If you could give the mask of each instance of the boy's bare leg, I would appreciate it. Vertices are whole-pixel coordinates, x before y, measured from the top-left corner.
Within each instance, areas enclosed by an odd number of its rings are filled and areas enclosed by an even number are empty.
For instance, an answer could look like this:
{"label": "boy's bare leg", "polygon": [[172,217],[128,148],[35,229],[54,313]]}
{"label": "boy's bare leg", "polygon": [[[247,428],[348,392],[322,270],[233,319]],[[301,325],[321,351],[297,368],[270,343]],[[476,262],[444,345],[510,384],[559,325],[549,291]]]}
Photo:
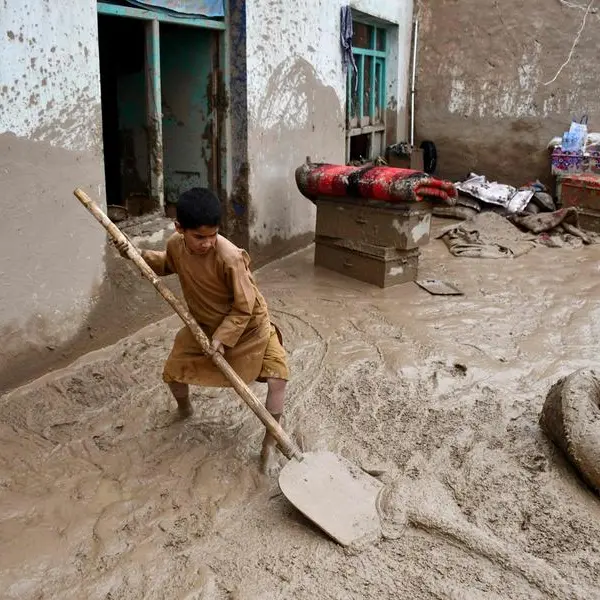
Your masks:
{"label": "boy's bare leg", "polygon": [[[281,379],[271,378],[267,379],[268,391],[266,403],[266,408],[274,419],[279,423],[281,419],[283,411],[285,390],[287,382]],[[267,473],[274,467],[276,448],[275,449],[276,441],[267,430],[263,441],[261,455],[261,467],[263,472]]]}
{"label": "boy's bare leg", "polygon": [[168,384],[171,392],[177,403],[180,416],[185,419],[193,415],[194,411],[193,407],[189,399],[189,386],[186,384],[177,382],[173,382]]}

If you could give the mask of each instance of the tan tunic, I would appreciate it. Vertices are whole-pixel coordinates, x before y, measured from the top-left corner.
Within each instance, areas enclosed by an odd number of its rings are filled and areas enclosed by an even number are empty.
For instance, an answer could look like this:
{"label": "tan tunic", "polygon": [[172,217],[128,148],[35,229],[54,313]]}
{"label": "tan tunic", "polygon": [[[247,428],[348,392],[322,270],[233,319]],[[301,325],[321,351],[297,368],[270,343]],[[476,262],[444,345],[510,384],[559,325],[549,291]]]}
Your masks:
{"label": "tan tunic", "polygon": [[[166,251],[144,251],[142,255],[157,275],[167,275],[177,273],[189,311],[210,339],[218,338],[226,347],[225,358],[245,382],[272,378],[288,379],[287,359],[277,331],[270,321],[266,302],[256,285],[249,268],[250,259],[247,253],[219,235],[214,249],[204,255],[193,255],[188,251],[182,235],[176,233],[168,240]],[[210,387],[228,387],[229,383],[214,365],[209,357],[204,354],[188,328],[184,327],[177,333],[173,348],[165,364],[163,378],[167,383],[178,382]]]}

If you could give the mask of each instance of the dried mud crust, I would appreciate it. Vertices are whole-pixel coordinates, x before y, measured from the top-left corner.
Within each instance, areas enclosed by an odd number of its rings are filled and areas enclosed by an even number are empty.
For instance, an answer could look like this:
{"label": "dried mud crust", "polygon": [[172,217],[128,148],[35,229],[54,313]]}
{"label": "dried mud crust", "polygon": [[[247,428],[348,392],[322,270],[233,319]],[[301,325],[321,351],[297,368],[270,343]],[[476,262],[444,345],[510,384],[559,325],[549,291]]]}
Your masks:
{"label": "dried mud crust", "polygon": [[[0,590],[6,599],[116,600],[127,599],[277,600],[450,599],[534,600],[595,599],[600,578],[600,502],[559,459],[537,423],[547,390],[559,377],[595,363],[600,337],[597,272],[600,249],[564,253],[544,250],[490,269],[489,262],[449,260],[445,247],[433,242],[423,253],[421,276],[458,283],[466,296],[437,298],[411,285],[383,291],[313,268],[310,250],[268,267],[258,277],[286,343],[292,369],[285,425],[305,450],[329,449],[380,475],[387,488],[382,503],[385,536],[378,543],[349,551],[334,544],[297,513],[280,493],[275,480],[260,475],[258,457],[264,429],[231,390],[192,390],[196,414],[184,423],[177,419],[175,407],[161,381],[162,366],[179,324],[176,318],[160,322],[63,370],[0,398]],[[254,390],[264,398],[266,386],[255,385]]]}
{"label": "dried mud crust", "polygon": [[540,417],[540,423],[545,432],[564,453],[569,461],[592,488],[600,495],[600,380],[598,371],[582,369],[558,381],[550,390]]}

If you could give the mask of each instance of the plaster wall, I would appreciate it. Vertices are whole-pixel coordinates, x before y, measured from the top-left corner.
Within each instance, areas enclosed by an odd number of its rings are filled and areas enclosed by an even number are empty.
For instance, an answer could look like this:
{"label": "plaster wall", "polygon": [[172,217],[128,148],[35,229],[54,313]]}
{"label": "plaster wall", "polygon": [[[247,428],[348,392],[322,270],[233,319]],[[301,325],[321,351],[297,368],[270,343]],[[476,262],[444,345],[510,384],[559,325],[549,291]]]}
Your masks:
{"label": "plaster wall", "polygon": [[1,0],[0,9],[0,215],[0,338],[3,342],[0,357],[0,378],[29,350],[45,346],[54,347],[66,341],[81,328],[93,304],[93,297],[104,273],[104,233],[73,197],[73,188],[81,187],[103,201],[103,164],[101,148],[101,123],[96,4],[93,0],[65,3],[58,0]]}

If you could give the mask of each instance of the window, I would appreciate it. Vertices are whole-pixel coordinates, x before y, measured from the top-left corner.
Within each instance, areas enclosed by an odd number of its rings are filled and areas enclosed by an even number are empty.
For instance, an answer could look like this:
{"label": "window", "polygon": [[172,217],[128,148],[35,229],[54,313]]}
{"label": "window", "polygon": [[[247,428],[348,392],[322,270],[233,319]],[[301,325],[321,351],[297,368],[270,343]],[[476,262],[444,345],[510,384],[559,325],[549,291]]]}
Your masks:
{"label": "window", "polygon": [[[353,53],[357,68],[357,73],[350,69],[348,77],[347,120],[347,152],[349,161],[371,158],[383,151],[383,147],[385,127],[387,30],[376,25],[355,21],[353,23]],[[368,155],[357,156],[356,148],[365,148],[365,143],[355,144],[352,138],[357,136],[368,136]]]}

